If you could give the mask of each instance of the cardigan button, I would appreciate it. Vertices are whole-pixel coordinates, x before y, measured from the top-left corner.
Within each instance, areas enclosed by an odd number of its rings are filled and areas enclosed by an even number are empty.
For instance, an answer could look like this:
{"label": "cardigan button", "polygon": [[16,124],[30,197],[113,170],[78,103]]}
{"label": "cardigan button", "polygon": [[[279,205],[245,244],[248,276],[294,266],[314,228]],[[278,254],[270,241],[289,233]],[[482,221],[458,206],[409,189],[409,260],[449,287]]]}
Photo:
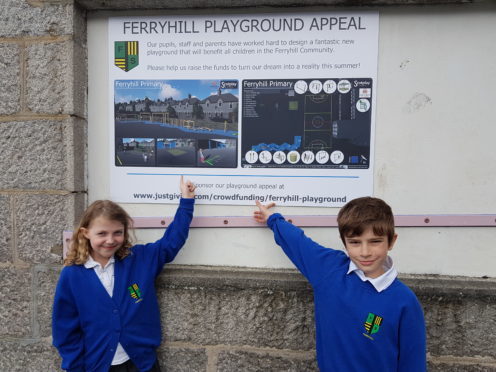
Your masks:
{"label": "cardigan button", "polygon": [[114,314],[117,314],[118,312],[117,308],[116,310],[115,308],[113,311]]}

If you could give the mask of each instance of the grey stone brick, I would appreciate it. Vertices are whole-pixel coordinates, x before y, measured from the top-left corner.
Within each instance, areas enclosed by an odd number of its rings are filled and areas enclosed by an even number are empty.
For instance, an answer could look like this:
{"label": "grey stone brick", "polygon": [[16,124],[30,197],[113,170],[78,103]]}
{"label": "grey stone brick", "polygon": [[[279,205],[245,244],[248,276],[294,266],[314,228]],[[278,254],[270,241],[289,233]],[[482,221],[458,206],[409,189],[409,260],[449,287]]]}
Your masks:
{"label": "grey stone brick", "polygon": [[0,340],[0,371],[5,372],[56,372],[60,371],[61,360],[55,348],[51,346],[48,341],[10,341]]}
{"label": "grey stone brick", "polygon": [[12,209],[10,206],[10,199],[8,196],[0,195],[0,262],[13,262],[12,239]]}
{"label": "grey stone brick", "polygon": [[267,280],[265,288],[260,287],[262,282],[248,284],[250,279],[234,277],[230,279],[225,276],[214,283],[204,278],[192,278],[190,282],[176,283],[172,277],[170,282],[158,281],[159,300],[162,310],[162,323],[168,340],[175,341],[193,342],[199,344],[215,344],[248,345],[299,350],[308,350],[314,348],[314,325],[312,293],[306,285],[299,290],[287,289],[285,284],[275,288],[270,288],[276,281]]}
{"label": "grey stone brick", "polygon": [[69,119],[62,121],[53,121],[43,120],[20,122],[0,122],[0,136],[2,140],[0,147],[4,161],[0,162],[0,188],[9,189],[59,189],[71,191],[84,189],[84,158],[85,134],[85,122],[77,119]]}
{"label": "grey stone brick", "polygon": [[60,273],[62,267],[49,267],[39,266],[35,268],[35,281],[34,279],[35,287],[34,289],[35,293],[35,305],[36,307],[34,329],[35,327],[34,337],[51,337],[51,325],[53,300],[57,283]]}
{"label": "grey stone brick", "polygon": [[78,194],[58,195],[28,195],[15,195],[16,215],[17,254],[19,259],[27,263],[35,264],[44,263],[61,263],[60,248],[62,244],[62,234],[64,230],[72,230],[75,223],[75,217],[81,210],[83,196]]}
{"label": "grey stone brick", "polygon": [[27,107],[32,111],[36,113],[57,114],[74,114],[73,96],[74,92],[73,88],[74,72],[74,43],[71,41],[33,44],[26,48],[27,52],[27,74],[26,78],[27,94],[26,92]]}
{"label": "grey stone brick", "polygon": [[482,298],[478,299],[473,298],[455,299],[447,297],[441,298],[433,296],[429,298],[421,297],[425,312],[428,345],[428,349],[432,355],[485,356],[496,358],[496,333],[486,331],[496,329],[496,301]]}
{"label": "grey stone brick", "polygon": [[65,155],[65,162],[66,172],[64,178],[64,186],[66,190],[73,191],[82,191],[86,189],[86,172],[85,174],[86,166],[87,134],[87,121],[77,118],[73,118],[63,122],[63,128],[62,126]]}
{"label": "grey stone brick", "polygon": [[20,51],[19,46],[15,44],[0,44],[0,80],[2,83],[2,88],[0,91],[0,114],[5,115],[12,114],[20,110],[20,91],[21,87],[20,78],[20,59],[19,55]]}
{"label": "grey stone brick", "polygon": [[[360,0],[323,0],[319,1],[277,0],[216,0],[212,1],[198,0],[191,0],[186,3],[181,0],[142,0],[138,2],[135,0],[114,0],[110,1],[94,0],[78,0],[78,2],[88,10],[112,10],[159,9],[180,9],[191,8],[210,9],[209,11],[215,13],[220,8],[229,8],[231,9],[242,8],[237,11],[244,12],[243,8],[254,7],[295,7],[316,6],[314,5],[333,7],[346,5],[347,6],[366,6],[411,5],[419,4],[424,5],[443,4],[466,4],[469,0],[439,0],[435,1],[429,0],[372,0],[368,1]],[[472,0],[469,2],[488,3],[494,0]]]}
{"label": "grey stone brick", "polygon": [[157,352],[160,365],[163,372],[203,372],[207,370],[208,359],[204,348],[191,349],[182,347],[177,347],[161,346]]}
{"label": "grey stone brick", "polygon": [[38,5],[30,5],[28,1],[24,0],[2,0],[0,7],[0,37],[32,36],[51,35],[67,35],[72,33],[73,25],[73,1],[59,1],[55,3],[45,2],[45,3],[38,1]]}
{"label": "grey stone brick", "polygon": [[277,353],[271,354],[260,352],[232,351],[226,351],[220,353],[218,358],[217,371],[222,372],[242,371],[245,372],[297,372],[306,371],[304,372],[318,371],[315,355],[310,355],[311,353],[306,357],[297,357],[289,355],[286,353],[279,355]]}
{"label": "grey stone brick", "polygon": [[87,24],[86,9],[80,6],[76,3],[73,10],[74,12],[73,18],[74,20],[73,29],[72,29],[74,40],[86,50],[87,36]]}
{"label": "grey stone brick", "polygon": [[434,356],[453,355],[461,357],[469,357],[478,356],[496,358],[496,333],[486,331],[496,328],[496,279],[489,279],[428,276],[419,276],[411,281],[404,280],[416,293],[424,309],[427,333],[428,351]]}
{"label": "grey stone brick", "polygon": [[472,364],[462,363],[464,364],[446,363],[432,363],[431,361],[428,365],[428,371],[431,372],[496,372],[496,363],[492,365],[482,364],[476,363]]}
{"label": "grey stone brick", "polygon": [[[11,267],[7,268],[0,268],[0,278],[2,278],[2,304],[0,307],[0,334],[5,337],[30,337],[32,333],[32,292],[31,287],[32,277],[31,272],[27,269],[23,269]],[[4,369],[0,368],[3,372]]]}
{"label": "grey stone brick", "polygon": [[73,63],[71,76],[73,77],[72,86],[72,114],[76,115],[83,118],[87,118],[87,103],[88,81],[87,51],[86,46],[82,46],[77,43],[73,43]]}

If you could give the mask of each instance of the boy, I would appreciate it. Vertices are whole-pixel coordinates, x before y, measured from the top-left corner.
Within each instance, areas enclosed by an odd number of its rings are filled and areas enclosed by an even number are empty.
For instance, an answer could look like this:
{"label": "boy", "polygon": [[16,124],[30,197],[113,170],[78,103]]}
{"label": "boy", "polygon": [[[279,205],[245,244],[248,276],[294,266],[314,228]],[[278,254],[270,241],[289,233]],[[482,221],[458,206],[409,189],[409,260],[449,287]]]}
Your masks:
{"label": "boy", "polygon": [[263,205],[257,200],[258,210],[254,212],[255,221],[266,222],[273,232],[276,242],[312,285],[314,292],[317,360],[321,372],[390,372],[426,372],[426,354],[425,327],[422,309],[414,293],[405,285],[397,279],[397,273],[388,254],[397,239],[394,229],[394,218],[390,207],[380,199],[368,197],[351,200],[340,211],[337,219],[340,236],[345,246],[347,255],[342,251],[326,248],[306,237],[301,229],[287,222],[280,214],[268,210],[276,204]]}

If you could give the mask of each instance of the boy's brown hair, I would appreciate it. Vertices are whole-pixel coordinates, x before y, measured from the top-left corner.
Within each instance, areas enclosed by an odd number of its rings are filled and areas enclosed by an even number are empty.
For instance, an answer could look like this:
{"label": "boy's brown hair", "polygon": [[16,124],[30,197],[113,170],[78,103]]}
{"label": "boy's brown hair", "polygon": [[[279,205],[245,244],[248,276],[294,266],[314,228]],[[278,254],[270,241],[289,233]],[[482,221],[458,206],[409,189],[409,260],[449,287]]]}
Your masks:
{"label": "boy's brown hair", "polygon": [[394,241],[395,229],[394,218],[391,207],[381,199],[370,197],[362,197],[349,201],[339,212],[337,218],[339,233],[344,245],[346,246],[345,237],[353,237],[361,235],[367,228],[371,227],[375,235],[380,236],[387,236],[389,246]]}
{"label": "boy's brown hair", "polygon": [[122,246],[116,251],[115,255],[121,259],[129,255],[131,246],[130,230],[132,229],[132,220],[126,211],[117,204],[109,200],[97,200],[88,207],[84,213],[78,226],[73,235],[67,255],[64,261],[64,266],[77,265],[82,265],[87,261],[91,251],[90,241],[84,235],[83,229],[88,229],[92,221],[99,217],[103,217],[109,220],[120,222],[124,227],[124,241]]}

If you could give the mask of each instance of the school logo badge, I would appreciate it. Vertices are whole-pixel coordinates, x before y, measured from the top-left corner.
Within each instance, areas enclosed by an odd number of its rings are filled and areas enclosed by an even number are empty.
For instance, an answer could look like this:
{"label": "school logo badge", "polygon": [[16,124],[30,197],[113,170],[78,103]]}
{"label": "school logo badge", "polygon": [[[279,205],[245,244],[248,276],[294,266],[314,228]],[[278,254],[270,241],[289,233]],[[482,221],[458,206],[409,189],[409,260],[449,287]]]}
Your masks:
{"label": "school logo badge", "polygon": [[142,301],[142,297],[141,292],[138,285],[136,283],[128,287],[129,292],[131,297],[136,300],[135,303]]}
{"label": "school logo badge", "polygon": [[383,318],[379,316],[372,313],[369,313],[365,322],[364,325],[366,331],[363,335],[373,340],[372,335],[378,332],[382,323]]}
{"label": "school logo badge", "polygon": [[139,45],[138,41],[116,41],[114,44],[114,64],[118,67],[127,72],[139,65]]}

